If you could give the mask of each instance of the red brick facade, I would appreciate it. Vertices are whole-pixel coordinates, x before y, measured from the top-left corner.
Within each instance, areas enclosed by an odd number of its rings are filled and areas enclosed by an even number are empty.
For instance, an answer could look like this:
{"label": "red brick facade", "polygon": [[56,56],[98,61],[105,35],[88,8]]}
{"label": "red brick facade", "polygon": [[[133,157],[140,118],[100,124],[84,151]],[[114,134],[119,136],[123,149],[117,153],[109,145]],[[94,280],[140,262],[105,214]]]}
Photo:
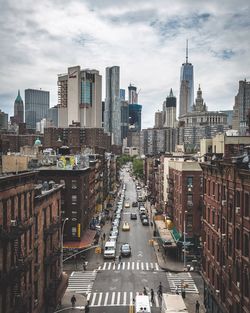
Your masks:
{"label": "red brick facade", "polygon": [[234,163],[222,161],[213,161],[202,164],[204,179],[204,199],[203,222],[203,240],[204,244],[203,251],[203,274],[205,285],[205,304],[208,312],[250,313],[250,173],[249,169],[242,169],[240,165]]}

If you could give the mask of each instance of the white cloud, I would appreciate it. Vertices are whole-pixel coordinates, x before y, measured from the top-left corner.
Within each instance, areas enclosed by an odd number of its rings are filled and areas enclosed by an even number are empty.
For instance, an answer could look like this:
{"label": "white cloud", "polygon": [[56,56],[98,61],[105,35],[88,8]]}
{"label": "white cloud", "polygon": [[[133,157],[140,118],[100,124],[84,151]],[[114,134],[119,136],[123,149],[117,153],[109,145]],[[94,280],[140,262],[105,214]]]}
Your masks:
{"label": "white cloud", "polygon": [[248,0],[234,0],[219,2],[214,0],[202,3],[197,0],[191,2],[182,0],[174,1],[160,0],[156,1],[144,0],[135,1],[129,0],[124,1],[110,0],[80,1],[46,0],[38,2],[27,0],[12,0],[6,1],[0,0],[0,109],[13,115],[13,104],[18,88],[23,92],[25,88],[41,88],[51,91],[51,105],[57,104],[57,74],[67,72],[67,67],[79,64],[84,68],[97,68],[103,76],[103,99],[105,95],[105,66],[120,65],[121,88],[127,88],[130,82],[138,86],[141,91],[139,97],[140,102],[143,106],[143,127],[153,127],[154,112],[162,107],[162,103],[172,87],[178,100],[180,67],[185,58],[185,40],[189,38],[190,60],[194,66],[195,89],[201,84],[204,98],[210,110],[225,109],[232,109],[235,94],[237,93],[238,81],[245,78],[249,79],[250,64],[249,55],[250,43],[248,39],[250,28],[249,16],[250,12]]}

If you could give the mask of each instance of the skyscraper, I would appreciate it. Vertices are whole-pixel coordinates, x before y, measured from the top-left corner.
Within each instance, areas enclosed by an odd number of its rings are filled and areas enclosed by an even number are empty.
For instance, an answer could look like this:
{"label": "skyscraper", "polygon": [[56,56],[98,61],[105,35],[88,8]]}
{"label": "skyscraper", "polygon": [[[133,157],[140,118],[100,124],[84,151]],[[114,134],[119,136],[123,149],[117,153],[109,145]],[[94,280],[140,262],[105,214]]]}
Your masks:
{"label": "skyscraper", "polygon": [[36,129],[36,122],[40,122],[41,120],[42,119],[48,116],[49,105],[50,99],[49,91],[38,90],[30,89],[26,89],[25,92],[25,120],[27,127],[27,128]]}
{"label": "skyscraper", "polygon": [[62,74],[58,75],[58,127],[67,127],[73,123],[80,123],[81,128],[82,127],[101,128],[102,124],[102,103],[101,99],[102,93],[102,78],[98,70],[82,69],[81,71],[80,66],[68,67],[68,74]]}
{"label": "skyscraper", "polygon": [[20,95],[20,90],[18,90],[18,94],[14,103],[14,121],[16,124],[23,123],[24,121],[24,106],[23,101]]}
{"label": "skyscraper", "polygon": [[179,116],[183,116],[182,115],[192,111],[192,108],[194,100],[194,85],[193,70],[193,66],[192,64],[188,62],[188,42],[187,40],[186,53],[186,62],[182,64],[180,78],[180,88],[179,109]]}
{"label": "skyscraper", "polygon": [[137,87],[130,84],[128,87],[129,99],[129,127],[130,131],[132,131],[136,132],[141,131],[141,117],[142,105],[138,104],[138,98]]}
{"label": "skyscraper", "polygon": [[175,127],[176,119],[176,98],[173,94],[172,88],[171,88],[169,96],[166,99],[163,104],[164,120],[164,127],[171,127],[171,128]]}
{"label": "skyscraper", "polygon": [[243,81],[239,81],[239,89],[237,94],[235,98],[235,104],[233,110],[233,129],[239,130],[243,135],[247,128],[247,117],[250,111],[250,82],[245,80]]}
{"label": "skyscraper", "polygon": [[138,104],[138,99],[137,88],[134,86],[130,84],[128,87],[129,97],[129,104]]}
{"label": "skyscraper", "polygon": [[106,94],[105,105],[104,124],[104,128],[107,133],[111,135],[111,140],[112,144],[119,145],[122,143],[121,136],[121,112],[120,89],[120,69],[118,66],[106,67]]}

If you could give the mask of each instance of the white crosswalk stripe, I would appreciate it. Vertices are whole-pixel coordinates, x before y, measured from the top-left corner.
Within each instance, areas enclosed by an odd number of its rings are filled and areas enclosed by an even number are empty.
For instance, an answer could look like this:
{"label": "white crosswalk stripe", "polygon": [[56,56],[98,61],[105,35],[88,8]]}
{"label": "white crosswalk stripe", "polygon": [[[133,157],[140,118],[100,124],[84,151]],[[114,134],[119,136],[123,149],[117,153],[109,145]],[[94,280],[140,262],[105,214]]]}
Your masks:
{"label": "white crosswalk stripe", "polygon": [[101,264],[98,268],[99,271],[110,270],[130,270],[135,271],[133,270],[144,271],[162,271],[158,264],[157,263],[139,262],[124,262],[122,261],[121,263],[109,262],[104,262],[102,266]]}
{"label": "white crosswalk stripe", "polygon": [[83,271],[85,272],[79,271],[74,271],[76,272],[72,272],[69,278],[68,284],[67,291],[73,292],[77,294],[88,294],[91,292],[94,281],[96,277],[97,273],[96,271]]}
{"label": "white crosswalk stripe", "polygon": [[166,273],[170,288],[171,292],[176,292],[176,287],[178,287],[178,291],[181,292],[182,285],[183,286],[185,286],[185,289],[186,293],[199,293],[199,292],[192,277],[190,273],[184,272],[182,273],[177,273],[179,274],[173,273]]}
{"label": "white crosswalk stripe", "polygon": [[[92,293],[89,297],[90,305],[91,307],[112,306],[128,306],[133,304],[133,301],[138,293],[132,292],[116,292],[110,291],[112,292],[102,292],[98,293],[96,292]],[[161,300],[156,295],[154,298],[154,303],[150,302],[150,306],[153,307],[160,307]]]}

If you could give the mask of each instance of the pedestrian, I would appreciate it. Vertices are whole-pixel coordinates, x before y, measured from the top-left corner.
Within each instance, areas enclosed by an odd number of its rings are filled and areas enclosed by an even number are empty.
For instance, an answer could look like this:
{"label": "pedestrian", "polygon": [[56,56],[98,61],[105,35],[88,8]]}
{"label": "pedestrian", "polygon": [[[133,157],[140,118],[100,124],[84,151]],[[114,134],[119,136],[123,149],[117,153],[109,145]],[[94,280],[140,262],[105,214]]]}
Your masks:
{"label": "pedestrian", "polygon": [[75,295],[74,294],[71,298],[72,307],[75,307],[76,299]]}
{"label": "pedestrian", "polygon": [[146,295],[147,295],[147,291],[145,287],[144,286],[143,294]]}
{"label": "pedestrian", "polygon": [[175,293],[178,294],[179,294],[178,287],[177,285],[175,288]]}
{"label": "pedestrian", "polygon": [[88,313],[89,311],[89,300],[88,300],[85,306],[85,313]]}
{"label": "pedestrian", "polygon": [[196,306],[196,311],[194,312],[199,313],[200,304],[198,300],[197,299],[196,304],[195,308]]}
{"label": "pedestrian", "polygon": [[155,290],[151,289],[151,303],[154,303],[154,291]]}
{"label": "pedestrian", "polygon": [[106,235],[107,234],[103,233],[103,239],[105,242]]}
{"label": "pedestrian", "polygon": [[83,270],[86,271],[87,265],[86,261],[83,261]]}
{"label": "pedestrian", "polygon": [[121,258],[122,258],[120,253],[119,258],[119,263],[121,263]]}
{"label": "pedestrian", "polygon": [[161,298],[162,294],[162,286],[161,281],[158,288],[158,294]]}

